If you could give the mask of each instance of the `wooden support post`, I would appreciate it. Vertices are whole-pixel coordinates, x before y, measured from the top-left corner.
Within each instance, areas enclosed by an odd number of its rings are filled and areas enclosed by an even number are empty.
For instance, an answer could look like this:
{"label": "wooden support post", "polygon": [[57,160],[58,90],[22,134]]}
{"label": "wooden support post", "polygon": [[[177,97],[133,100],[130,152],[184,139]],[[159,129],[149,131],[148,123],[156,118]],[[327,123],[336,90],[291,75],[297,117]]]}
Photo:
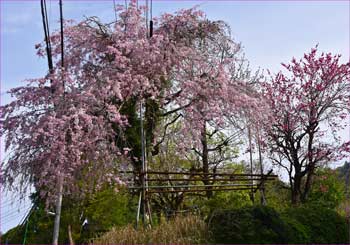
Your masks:
{"label": "wooden support post", "polygon": [[74,245],[74,241],[72,236],[71,225],[68,225],[68,231],[69,245]]}

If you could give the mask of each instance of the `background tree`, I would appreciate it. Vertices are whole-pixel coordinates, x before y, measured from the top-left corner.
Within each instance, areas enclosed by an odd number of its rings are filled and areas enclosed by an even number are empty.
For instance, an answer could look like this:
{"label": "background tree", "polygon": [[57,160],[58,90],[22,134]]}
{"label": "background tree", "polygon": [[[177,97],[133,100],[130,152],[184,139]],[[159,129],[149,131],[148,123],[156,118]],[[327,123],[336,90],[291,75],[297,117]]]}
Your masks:
{"label": "background tree", "polygon": [[344,164],[336,169],[338,176],[338,177],[342,183],[343,182],[345,186],[344,188],[345,194],[345,199],[343,204],[342,205],[344,209],[346,214],[349,218],[350,220],[350,164],[347,160]]}
{"label": "background tree", "polygon": [[338,171],[327,168],[319,168],[315,173],[314,183],[309,195],[309,199],[307,200],[307,204],[315,205],[332,209],[339,208],[340,204],[344,202],[346,198],[345,191],[345,181],[340,180]]}

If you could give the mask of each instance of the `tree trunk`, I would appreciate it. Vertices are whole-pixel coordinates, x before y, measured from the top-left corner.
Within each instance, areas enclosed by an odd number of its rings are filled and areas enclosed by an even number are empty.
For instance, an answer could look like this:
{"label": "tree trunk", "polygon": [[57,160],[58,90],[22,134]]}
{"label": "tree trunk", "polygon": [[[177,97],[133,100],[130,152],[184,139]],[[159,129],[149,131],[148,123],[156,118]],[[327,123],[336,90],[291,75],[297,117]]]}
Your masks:
{"label": "tree trunk", "polygon": [[300,203],[300,192],[296,191],[293,189],[292,192],[292,205],[294,206],[298,206]]}
{"label": "tree trunk", "polygon": [[307,201],[308,195],[310,193],[313,181],[314,174],[315,170],[315,168],[312,164],[312,166],[310,166],[310,169],[307,175],[307,177],[301,201],[304,203]]}
{"label": "tree trunk", "polygon": [[301,200],[303,203],[306,202],[307,198],[312,186],[313,178],[315,170],[315,163],[313,157],[313,142],[316,126],[317,128],[317,123],[310,131],[308,134],[309,135],[308,148],[308,168],[306,180]]}
{"label": "tree trunk", "polygon": [[301,179],[302,179],[300,174],[298,173],[296,173],[294,177],[294,182],[292,184],[292,191],[291,195],[292,203],[293,206],[298,206],[300,204],[301,200]]}
{"label": "tree trunk", "polygon": [[[203,181],[204,185],[209,185],[210,183],[208,173],[209,175],[209,166],[208,147],[206,133],[206,122],[204,122],[201,134],[202,152],[202,157],[203,173],[205,174],[203,178]],[[207,198],[211,198],[212,196],[212,191],[210,191],[211,187],[207,187],[205,188],[209,190],[205,192],[207,193],[206,194]]]}

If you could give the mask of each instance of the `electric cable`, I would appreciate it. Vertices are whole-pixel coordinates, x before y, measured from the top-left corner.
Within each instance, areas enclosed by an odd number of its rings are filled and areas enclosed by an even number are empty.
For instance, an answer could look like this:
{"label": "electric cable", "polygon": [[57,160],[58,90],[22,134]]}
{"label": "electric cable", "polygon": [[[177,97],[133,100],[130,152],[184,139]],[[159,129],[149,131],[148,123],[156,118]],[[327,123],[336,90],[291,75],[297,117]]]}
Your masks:
{"label": "electric cable", "polygon": [[[11,211],[6,213],[5,215],[1,214],[1,220],[5,220],[11,217],[13,217],[17,214],[20,213],[20,210],[13,210]],[[22,208],[27,208],[31,206],[26,205],[28,206],[26,206]]]}
{"label": "electric cable", "polygon": [[116,8],[116,4],[115,0],[113,0],[113,7],[115,18],[116,23],[117,21],[117,15]]}
{"label": "electric cable", "polygon": [[42,0],[40,1],[41,5],[41,10],[42,20],[44,32],[45,37],[46,49],[48,64],[49,70],[51,74],[53,71],[53,66],[52,55],[50,39],[49,27],[47,21],[46,0]]}
{"label": "electric cable", "polygon": [[153,15],[152,11],[153,7],[153,0],[150,0],[150,37],[154,36],[153,35]]}
{"label": "electric cable", "polygon": [[[0,222],[2,225],[5,224],[9,224],[12,220],[22,216],[24,214],[20,213],[17,213],[19,214],[12,215],[8,217],[5,219],[4,220],[1,216],[1,222]],[[30,205],[28,209],[28,206],[24,213],[26,215],[29,210],[30,210],[31,206]],[[21,222],[19,222],[20,225],[23,221],[23,218],[22,217]]]}

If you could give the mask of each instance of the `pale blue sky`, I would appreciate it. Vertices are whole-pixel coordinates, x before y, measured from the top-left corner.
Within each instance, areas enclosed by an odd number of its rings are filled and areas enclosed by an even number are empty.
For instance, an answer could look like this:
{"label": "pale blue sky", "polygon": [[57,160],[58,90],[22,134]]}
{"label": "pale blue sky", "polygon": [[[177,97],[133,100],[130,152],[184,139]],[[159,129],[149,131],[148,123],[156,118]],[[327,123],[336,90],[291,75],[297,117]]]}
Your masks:
{"label": "pale blue sky", "polygon": [[[191,7],[198,4],[211,20],[225,20],[231,26],[234,39],[242,43],[246,56],[250,62],[253,69],[262,68],[277,72],[280,68],[280,63],[289,61],[293,56],[300,57],[318,43],[321,51],[328,51],[342,54],[344,62],[349,60],[349,38],[350,34],[349,1],[176,1],[154,0],[153,5],[153,15],[156,16],[164,12],[173,12],[179,9]],[[43,76],[47,68],[46,60],[36,57],[34,45],[43,40],[43,34],[40,11],[40,1],[20,1],[0,0],[1,10],[1,104],[6,103],[11,99],[3,92],[19,85],[23,79]],[[84,1],[64,0],[64,17],[70,19],[81,19],[85,16],[99,16],[102,20],[109,21],[114,20],[113,1]],[[0,230],[4,232],[18,223],[27,210],[26,202],[19,207],[17,200],[13,206],[8,205],[10,198],[2,194],[0,210],[2,214]],[[58,1],[47,0],[51,31],[57,28],[58,12]],[[3,147],[1,146],[1,157],[3,158]],[[116,2],[124,4],[124,0]],[[13,210],[20,209],[18,213]]]}

